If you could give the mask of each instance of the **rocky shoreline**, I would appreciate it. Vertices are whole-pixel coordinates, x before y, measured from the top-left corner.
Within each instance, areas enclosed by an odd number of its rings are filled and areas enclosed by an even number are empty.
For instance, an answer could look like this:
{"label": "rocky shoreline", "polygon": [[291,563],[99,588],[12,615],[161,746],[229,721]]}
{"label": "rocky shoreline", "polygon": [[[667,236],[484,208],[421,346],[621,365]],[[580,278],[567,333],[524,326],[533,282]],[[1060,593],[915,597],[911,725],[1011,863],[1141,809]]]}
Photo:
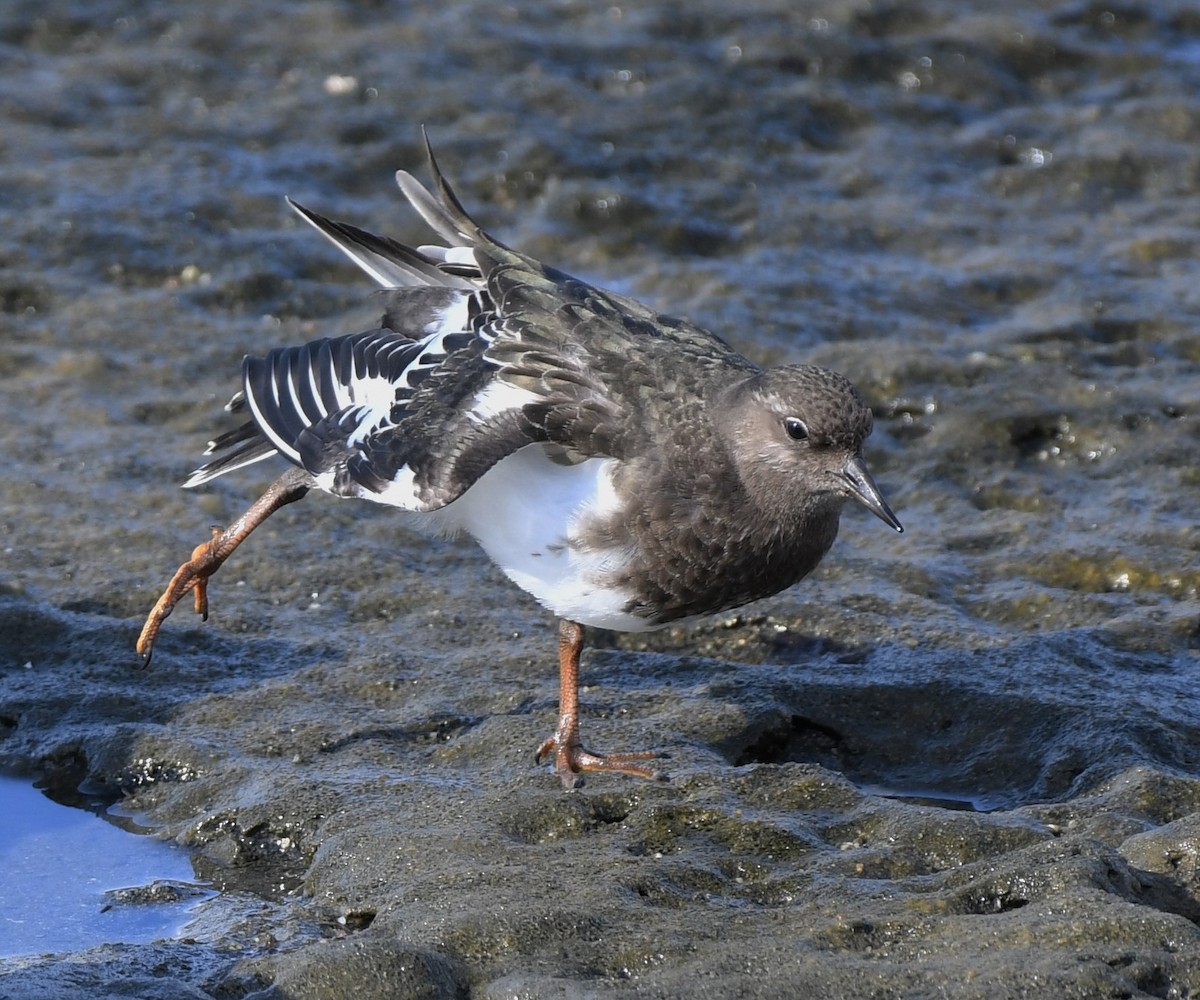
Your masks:
{"label": "rocky shoreline", "polygon": [[[121,805],[193,852],[197,875],[218,889],[180,940],[0,960],[0,997],[659,997],[1182,997],[1200,993],[1200,550],[1194,498],[1200,477],[1196,249],[1200,244],[1200,22],[1189,4],[847,4],[834,15],[810,5],[492,8],[361,10],[333,5],[110,5],[66,2],[54,10],[21,2],[1,16],[0,449],[0,768]],[[216,426],[243,353],[368,326],[374,306],[361,279],[291,218],[281,196],[406,239],[418,233],[388,185],[395,168],[420,170],[419,123],[426,122],[463,199],[497,236],[569,270],[715,328],[756,360],[809,360],[847,372],[877,411],[870,463],[909,531],[899,539],[850,514],[827,562],[801,587],[735,615],[646,637],[600,636],[583,663],[585,739],[599,749],[655,745],[671,755],[669,785],[599,777],[569,796],[531,755],[555,721],[554,622],[465,542],[420,540],[377,511],[314,497],[278,513],[216,578],[207,625],[182,606],[166,624],[152,667],[141,671],[132,644],[160,586],[212,524],[237,516],[274,470],[188,493],[177,489]]]}

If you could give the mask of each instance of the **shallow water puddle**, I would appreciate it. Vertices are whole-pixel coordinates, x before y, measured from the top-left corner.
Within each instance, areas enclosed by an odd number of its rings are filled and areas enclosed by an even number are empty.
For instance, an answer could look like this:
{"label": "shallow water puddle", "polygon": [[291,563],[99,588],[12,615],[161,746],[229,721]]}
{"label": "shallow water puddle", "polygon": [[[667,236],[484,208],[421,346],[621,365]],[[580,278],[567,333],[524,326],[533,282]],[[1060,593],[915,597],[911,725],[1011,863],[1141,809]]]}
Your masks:
{"label": "shallow water puddle", "polygon": [[26,781],[0,775],[0,957],[60,951],[75,951],[101,944],[145,942],[178,936],[190,919],[190,910],[215,893],[197,882],[187,854],[179,847],[122,829],[91,811],[56,804]]}
{"label": "shallow water puddle", "polygon": [[986,797],[974,798],[946,793],[934,790],[898,790],[879,785],[860,785],[860,790],[869,794],[912,805],[944,809],[952,811],[990,812],[1004,807],[993,803]]}

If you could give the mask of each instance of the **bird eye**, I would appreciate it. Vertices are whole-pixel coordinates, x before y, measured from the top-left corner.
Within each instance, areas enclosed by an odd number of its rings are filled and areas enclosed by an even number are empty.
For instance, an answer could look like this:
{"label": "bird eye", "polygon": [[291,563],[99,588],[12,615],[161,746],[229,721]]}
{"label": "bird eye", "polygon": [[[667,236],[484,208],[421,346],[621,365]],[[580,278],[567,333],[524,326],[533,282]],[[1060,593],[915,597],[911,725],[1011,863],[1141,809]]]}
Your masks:
{"label": "bird eye", "polygon": [[798,418],[794,417],[789,417],[784,420],[785,429],[789,437],[795,440],[804,440],[808,438],[809,434],[808,428],[804,422]]}

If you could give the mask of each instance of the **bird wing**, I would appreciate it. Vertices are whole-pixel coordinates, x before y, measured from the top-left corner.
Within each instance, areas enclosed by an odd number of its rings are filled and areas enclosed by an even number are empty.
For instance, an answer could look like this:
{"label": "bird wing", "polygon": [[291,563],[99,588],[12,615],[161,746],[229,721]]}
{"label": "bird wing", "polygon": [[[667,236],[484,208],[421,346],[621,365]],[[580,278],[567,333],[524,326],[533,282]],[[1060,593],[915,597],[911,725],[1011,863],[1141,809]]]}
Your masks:
{"label": "bird wing", "polygon": [[665,396],[699,399],[707,382],[727,378],[731,370],[756,371],[756,367],[714,334],[683,320],[661,314],[632,299],[602,290],[514,250],[489,235],[466,213],[441,171],[426,140],[426,147],[435,196],[408,173],[399,171],[396,179],[409,201],[448,245],[444,247],[419,247],[420,252],[436,256],[443,268],[472,259],[478,271],[472,276],[485,291],[492,310],[486,319],[489,341],[484,358],[496,368],[496,380],[513,391],[489,388],[489,395],[519,401],[526,418],[549,440],[577,457],[605,456],[624,458],[650,445],[652,425],[665,408],[656,405]]}
{"label": "bird wing", "polygon": [[229,404],[233,412],[248,410],[252,421],[209,443],[214,460],[197,470],[185,485],[194,486],[278,452],[311,473],[318,488],[424,512],[451,503],[503,457],[536,442],[550,447],[557,461],[572,462],[595,456],[626,458],[648,447],[658,398],[665,394],[700,400],[697,383],[733,369],[754,370],[754,366],[713,335],[686,322],[657,314],[631,299],[603,291],[511,249],[488,235],[463,209],[427,148],[434,185],[433,194],[402,170],[396,177],[403,194],[444,243],[414,248],[326,218],[289,200],[297,212],[387,290],[380,329],[276,350],[244,361],[242,390]]}

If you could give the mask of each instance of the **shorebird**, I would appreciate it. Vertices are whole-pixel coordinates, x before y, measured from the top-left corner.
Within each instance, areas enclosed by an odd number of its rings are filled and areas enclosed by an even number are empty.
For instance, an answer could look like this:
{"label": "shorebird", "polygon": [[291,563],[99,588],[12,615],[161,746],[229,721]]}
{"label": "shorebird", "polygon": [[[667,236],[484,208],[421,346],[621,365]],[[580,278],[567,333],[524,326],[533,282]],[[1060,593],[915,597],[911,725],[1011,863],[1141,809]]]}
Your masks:
{"label": "shorebird", "polygon": [[585,772],[610,771],[660,780],[652,752],[593,754],[579,740],[578,676],[585,627],[637,632],[734,608],[785,589],[810,573],[832,546],[844,502],[855,499],[897,532],[903,529],[863,463],[863,445],[872,428],[872,412],[848,380],[832,370],[803,364],[761,369],[708,331],[572,277],[503,245],[472,220],[446,182],[426,141],[433,193],[403,170],[396,175],[400,190],[442,242],[414,248],[322,216],[289,200],[296,211],[386,290],[386,309],[377,329],[278,348],[243,362],[242,386],[225,409],[248,419],[208,444],[208,460],[183,484],[189,488],[278,454],[291,465],[242,516],[198,546],[174,576],[148,616],[136,647],[147,663],[162,623],[190,590],[198,613],[208,617],[208,580],[260,523],[275,511],[314,490],[394,506],[410,526],[437,535],[470,534],[511,580],[559,617],[560,712],[557,727],[534,754],[537,761],[551,757],[564,788],[578,788]]}

